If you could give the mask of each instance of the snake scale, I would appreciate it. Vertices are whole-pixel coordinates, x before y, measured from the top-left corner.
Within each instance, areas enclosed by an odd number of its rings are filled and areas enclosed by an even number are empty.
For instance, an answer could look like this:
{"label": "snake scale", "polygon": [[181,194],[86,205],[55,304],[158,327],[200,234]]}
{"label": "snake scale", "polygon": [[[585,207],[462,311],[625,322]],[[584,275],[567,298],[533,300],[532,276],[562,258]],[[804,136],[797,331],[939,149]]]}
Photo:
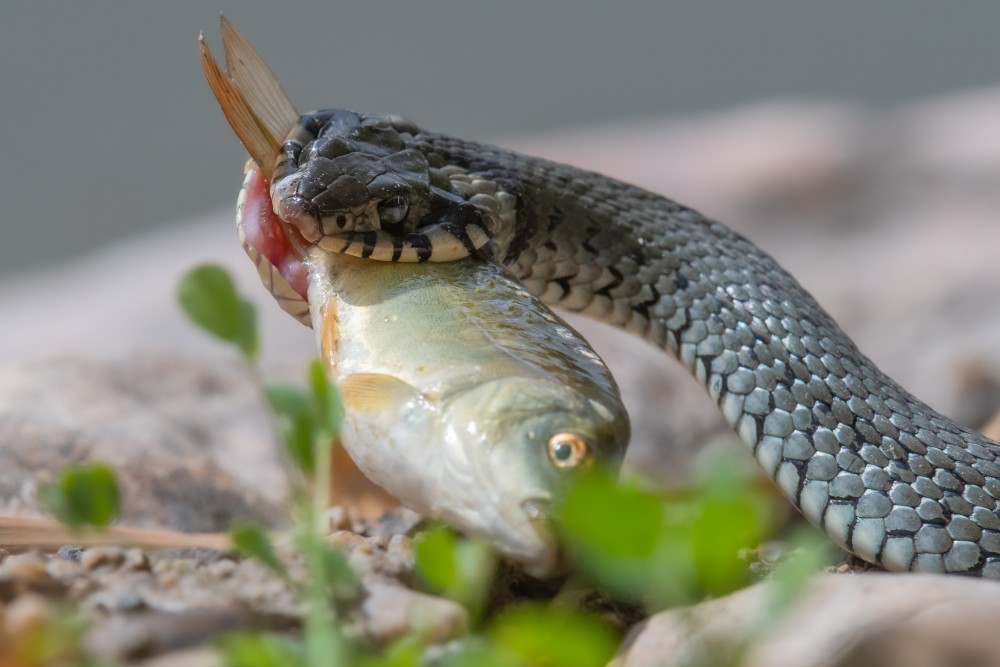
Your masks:
{"label": "snake scale", "polygon": [[301,243],[388,261],[445,261],[478,252],[501,262],[546,303],[601,320],[650,341],[677,358],[699,380],[761,466],[802,513],[841,547],[885,569],[959,573],[1000,579],[1000,445],[930,409],[878,369],[801,286],[768,255],[720,223],[661,196],[596,173],[425,130],[402,118],[329,110],[303,115],[278,156],[270,191],[275,211],[299,231]]}

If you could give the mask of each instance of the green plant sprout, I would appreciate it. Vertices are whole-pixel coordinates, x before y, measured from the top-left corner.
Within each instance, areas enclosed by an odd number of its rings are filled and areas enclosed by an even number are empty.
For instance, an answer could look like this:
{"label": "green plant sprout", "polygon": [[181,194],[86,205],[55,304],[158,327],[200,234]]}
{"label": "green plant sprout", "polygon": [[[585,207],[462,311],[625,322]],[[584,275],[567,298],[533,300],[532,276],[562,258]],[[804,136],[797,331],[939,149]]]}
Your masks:
{"label": "green plant sprout", "polygon": [[43,507],[63,524],[78,532],[88,529],[101,529],[111,524],[120,514],[121,494],[115,473],[108,465],[97,462],[64,466],[55,482],[39,485],[38,498]]}

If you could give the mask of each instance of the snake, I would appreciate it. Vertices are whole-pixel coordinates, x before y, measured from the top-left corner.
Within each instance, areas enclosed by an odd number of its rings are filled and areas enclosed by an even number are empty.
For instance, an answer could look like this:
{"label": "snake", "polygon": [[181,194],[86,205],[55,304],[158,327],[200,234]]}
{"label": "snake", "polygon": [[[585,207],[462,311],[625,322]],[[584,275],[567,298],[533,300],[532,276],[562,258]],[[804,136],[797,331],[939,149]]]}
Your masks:
{"label": "snake", "polygon": [[719,222],[663,196],[601,174],[424,129],[403,117],[329,109],[301,115],[275,158],[270,188],[273,210],[289,224],[295,244],[387,262],[447,262],[475,254],[501,263],[546,304],[599,320],[649,341],[677,359],[701,384],[761,467],[800,512],[841,548],[886,570],[952,573],[1000,579],[1000,445],[928,407],[880,370],[787,270],[751,242]]}

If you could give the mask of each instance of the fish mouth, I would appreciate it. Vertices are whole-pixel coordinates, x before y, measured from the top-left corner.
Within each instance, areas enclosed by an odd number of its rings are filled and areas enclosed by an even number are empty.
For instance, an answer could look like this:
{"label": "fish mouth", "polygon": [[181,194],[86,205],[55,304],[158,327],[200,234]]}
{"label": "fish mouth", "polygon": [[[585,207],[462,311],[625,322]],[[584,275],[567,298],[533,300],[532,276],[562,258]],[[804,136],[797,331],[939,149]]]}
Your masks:
{"label": "fish mouth", "polygon": [[533,555],[527,558],[522,555],[519,559],[528,575],[538,578],[547,578],[564,574],[567,567],[565,552],[555,534],[550,517],[550,500],[541,498],[531,498],[521,503],[521,508],[527,518],[527,525],[533,536],[537,546]]}
{"label": "fish mouth", "polygon": [[259,256],[271,264],[302,299],[307,299],[308,281],[303,260],[305,256],[304,241],[293,228],[275,214],[271,204],[267,183],[260,169],[250,161],[246,172],[237,213],[237,228],[245,247],[252,258]]}

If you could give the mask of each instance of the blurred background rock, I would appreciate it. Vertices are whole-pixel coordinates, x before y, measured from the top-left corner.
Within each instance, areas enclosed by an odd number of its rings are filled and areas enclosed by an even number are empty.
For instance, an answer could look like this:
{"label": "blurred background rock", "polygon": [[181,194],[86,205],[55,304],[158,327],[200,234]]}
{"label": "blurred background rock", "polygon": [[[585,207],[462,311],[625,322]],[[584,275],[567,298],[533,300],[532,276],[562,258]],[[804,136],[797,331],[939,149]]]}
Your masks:
{"label": "blurred background rock", "polygon": [[[69,5],[41,2],[0,8],[0,346],[0,450],[87,436],[85,451],[105,451],[98,427],[122,414],[149,411],[179,423],[179,433],[215,450],[214,460],[233,467],[233,477],[260,485],[270,445],[261,409],[236,359],[185,323],[172,298],[181,271],[200,261],[223,262],[261,305],[265,375],[298,376],[313,349],[311,334],[270,304],[234,237],[232,217],[244,156],[202,80],[195,48],[199,30],[219,53],[216,12],[223,9],[267,59],[300,109],[335,106],[406,115],[428,127],[588,167],[658,191],[722,220],[776,256],[889,374],[940,410],[975,427],[1000,406],[1000,355],[995,352],[1000,319],[1000,74],[999,5],[916,2],[797,4],[766,0],[748,5],[715,1],[618,5],[575,1],[470,3],[176,2],[167,4]],[[716,438],[730,438],[710,399],[671,360],[651,347],[591,323],[573,320],[611,363],[630,407],[636,433],[629,463],[669,479],[683,478],[693,451]],[[53,403],[67,420],[26,413],[25,399],[62,386],[74,388]],[[240,418],[193,412],[222,391]],[[116,391],[88,397],[79,387],[106,387],[111,376]],[[42,359],[104,359],[111,367]],[[18,507],[30,505],[31,488],[19,491]],[[107,402],[108,408],[80,407],[86,400]]]}

